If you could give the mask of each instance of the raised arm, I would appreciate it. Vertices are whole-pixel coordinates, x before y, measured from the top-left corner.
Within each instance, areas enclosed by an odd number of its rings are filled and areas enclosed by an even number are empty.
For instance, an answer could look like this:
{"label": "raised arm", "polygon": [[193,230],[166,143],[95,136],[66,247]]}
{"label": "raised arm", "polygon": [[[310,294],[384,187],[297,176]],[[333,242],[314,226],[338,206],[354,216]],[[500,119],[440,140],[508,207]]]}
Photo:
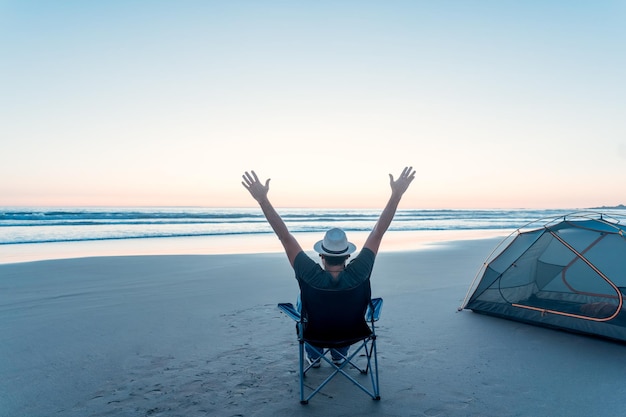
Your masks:
{"label": "raised arm", "polygon": [[242,183],[245,188],[249,191],[252,196],[259,204],[265,217],[282,244],[288,257],[290,264],[293,266],[296,255],[303,250],[293,235],[289,231],[286,225],[280,216],[276,211],[268,199],[268,195],[270,179],[266,180],[265,184],[261,183],[256,173],[252,170],[251,172],[245,172]]}
{"label": "raised arm", "polygon": [[410,167],[405,167],[398,179],[394,181],[394,176],[389,173],[391,190],[391,195],[376,224],[364,244],[365,247],[371,250],[376,254],[378,250],[384,234],[387,230],[394,216],[400,201],[403,195],[415,177],[415,171]]}

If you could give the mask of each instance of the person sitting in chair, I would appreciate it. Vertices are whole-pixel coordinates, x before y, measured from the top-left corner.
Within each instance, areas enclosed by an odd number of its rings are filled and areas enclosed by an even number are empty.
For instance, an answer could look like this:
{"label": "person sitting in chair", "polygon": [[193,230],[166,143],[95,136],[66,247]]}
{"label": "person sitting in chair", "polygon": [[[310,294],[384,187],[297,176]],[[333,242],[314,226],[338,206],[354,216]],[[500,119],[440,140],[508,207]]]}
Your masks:
{"label": "person sitting in chair", "polygon": [[[262,183],[254,171],[244,172],[242,184],[259,204],[265,217],[282,244],[298,281],[303,281],[316,288],[340,290],[352,288],[369,279],[382,239],[392,220],[402,197],[415,177],[415,172],[412,167],[405,167],[397,180],[389,173],[391,195],[377,222],[368,236],[361,251],[349,264],[345,263],[356,250],[356,246],[348,240],[344,231],[338,228],[329,229],[323,238],[314,245],[314,249],[321,258],[323,268],[305,253],[269,200],[268,196],[270,179]],[[307,346],[307,358],[314,367],[319,367],[322,350]],[[331,351],[333,361],[339,362],[347,355],[348,347]]]}

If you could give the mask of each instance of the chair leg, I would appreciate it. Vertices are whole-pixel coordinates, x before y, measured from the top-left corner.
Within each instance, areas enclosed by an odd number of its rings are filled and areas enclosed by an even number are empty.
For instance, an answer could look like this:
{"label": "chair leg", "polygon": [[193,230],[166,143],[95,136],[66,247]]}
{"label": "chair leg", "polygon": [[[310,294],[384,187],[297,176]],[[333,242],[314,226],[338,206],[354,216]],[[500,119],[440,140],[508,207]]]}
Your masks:
{"label": "chair leg", "polygon": [[300,339],[299,344],[299,368],[300,390],[300,403],[304,405],[309,403],[304,397],[304,377],[305,373],[304,366],[304,341]]}
{"label": "chair leg", "polygon": [[[377,350],[376,337],[374,336],[372,340],[372,345],[371,350],[372,355],[374,358],[374,365],[372,371],[374,372],[370,372],[372,383],[374,394],[373,399],[377,401],[381,399],[380,395],[379,386],[378,362],[377,359]],[[368,366],[370,361],[368,359]]]}

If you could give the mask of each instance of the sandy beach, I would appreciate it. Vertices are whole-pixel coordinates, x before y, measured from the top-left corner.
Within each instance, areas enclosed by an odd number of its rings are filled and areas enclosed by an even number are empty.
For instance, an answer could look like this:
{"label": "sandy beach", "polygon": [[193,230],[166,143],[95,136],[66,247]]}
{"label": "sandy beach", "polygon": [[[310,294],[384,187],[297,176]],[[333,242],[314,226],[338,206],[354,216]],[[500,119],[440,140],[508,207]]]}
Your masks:
{"label": "sandy beach", "polygon": [[372,277],[373,295],[385,298],[378,329],[381,390],[382,401],[373,401],[345,381],[335,380],[306,406],[298,404],[297,346],[293,322],[277,310],[276,303],[295,301],[298,287],[286,258],[282,253],[210,255],[106,256],[0,264],[0,389],[0,417],[78,416],[451,416],[536,416],[555,417],[623,416],[626,403],[624,344],[521,324],[457,309],[478,269],[499,240],[492,238],[433,244],[410,251],[381,250]]}

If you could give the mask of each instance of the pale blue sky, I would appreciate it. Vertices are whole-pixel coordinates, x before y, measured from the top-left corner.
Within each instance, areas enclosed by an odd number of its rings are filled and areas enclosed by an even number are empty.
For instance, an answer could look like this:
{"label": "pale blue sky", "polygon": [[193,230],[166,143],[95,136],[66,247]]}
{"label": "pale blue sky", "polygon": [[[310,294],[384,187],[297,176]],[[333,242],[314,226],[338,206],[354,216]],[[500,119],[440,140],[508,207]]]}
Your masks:
{"label": "pale blue sky", "polygon": [[224,1],[0,1],[0,142],[0,205],[169,205],[248,206],[255,205],[240,183],[242,171],[255,168],[262,177],[272,177],[270,194],[275,206],[382,207],[388,195],[388,173],[398,174],[404,165],[413,164],[418,175],[401,206],[407,208],[488,208],[512,207],[575,208],[626,203],[626,81],[626,1]]}

